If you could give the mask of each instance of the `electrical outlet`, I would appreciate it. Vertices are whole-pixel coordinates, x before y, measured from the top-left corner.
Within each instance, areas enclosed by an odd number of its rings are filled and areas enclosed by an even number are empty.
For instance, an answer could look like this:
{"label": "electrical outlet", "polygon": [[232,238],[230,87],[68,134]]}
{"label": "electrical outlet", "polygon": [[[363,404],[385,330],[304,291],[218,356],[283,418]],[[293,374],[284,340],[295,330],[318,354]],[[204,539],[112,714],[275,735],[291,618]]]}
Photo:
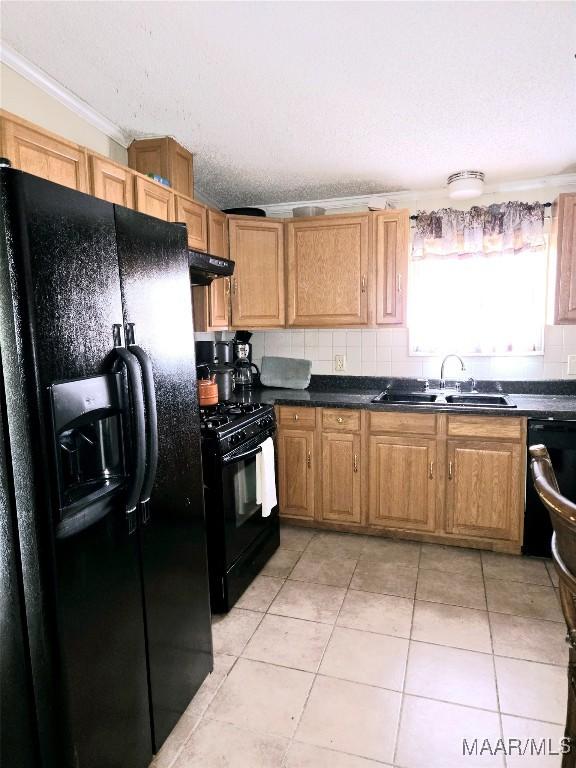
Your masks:
{"label": "electrical outlet", "polygon": [[570,375],[576,375],[576,355],[568,355],[567,358],[567,374]]}
{"label": "electrical outlet", "polygon": [[346,371],[346,359],[345,355],[337,354],[334,359],[334,371]]}

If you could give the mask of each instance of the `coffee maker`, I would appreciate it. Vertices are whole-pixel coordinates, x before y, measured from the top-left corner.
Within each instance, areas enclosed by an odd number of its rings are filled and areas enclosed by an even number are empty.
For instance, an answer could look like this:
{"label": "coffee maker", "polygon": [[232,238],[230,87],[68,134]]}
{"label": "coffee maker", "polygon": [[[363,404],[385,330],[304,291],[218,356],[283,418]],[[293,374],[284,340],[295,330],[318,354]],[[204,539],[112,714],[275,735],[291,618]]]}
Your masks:
{"label": "coffee maker", "polygon": [[249,331],[237,331],[233,340],[234,368],[234,378],[235,388],[240,389],[253,389],[260,386],[260,372],[258,368],[252,361],[252,346],[249,341],[252,335]]}

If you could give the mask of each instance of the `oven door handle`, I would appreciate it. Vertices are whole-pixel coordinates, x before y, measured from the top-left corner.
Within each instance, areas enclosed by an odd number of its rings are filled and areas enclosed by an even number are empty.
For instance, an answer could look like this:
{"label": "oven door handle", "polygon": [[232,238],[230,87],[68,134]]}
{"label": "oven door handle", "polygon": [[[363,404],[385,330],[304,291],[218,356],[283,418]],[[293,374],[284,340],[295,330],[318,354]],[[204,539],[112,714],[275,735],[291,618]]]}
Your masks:
{"label": "oven door handle", "polygon": [[223,459],[223,465],[234,463],[241,460],[251,458],[255,456],[263,450],[261,444],[255,448],[242,454]]}

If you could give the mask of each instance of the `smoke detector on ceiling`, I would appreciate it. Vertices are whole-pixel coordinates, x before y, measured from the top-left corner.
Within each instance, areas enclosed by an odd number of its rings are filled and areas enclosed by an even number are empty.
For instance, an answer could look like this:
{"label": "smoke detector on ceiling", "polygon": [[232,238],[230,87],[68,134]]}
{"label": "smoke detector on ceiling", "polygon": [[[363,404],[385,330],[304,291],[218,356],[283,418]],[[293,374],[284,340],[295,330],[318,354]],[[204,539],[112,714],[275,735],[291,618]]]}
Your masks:
{"label": "smoke detector on ceiling", "polygon": [[453,199],[467,199],[480,196],[483,192],[485,176],[483,172],[477,171],[462,171],[450,175],[447,180],[449,197]]}

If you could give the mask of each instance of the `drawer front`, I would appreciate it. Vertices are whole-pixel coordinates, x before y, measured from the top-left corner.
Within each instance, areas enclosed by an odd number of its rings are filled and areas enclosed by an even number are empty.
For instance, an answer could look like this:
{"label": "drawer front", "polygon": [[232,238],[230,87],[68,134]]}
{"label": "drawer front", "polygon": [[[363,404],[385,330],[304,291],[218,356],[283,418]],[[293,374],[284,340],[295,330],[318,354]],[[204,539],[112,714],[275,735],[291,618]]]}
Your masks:
{"label": "drawer front", "polygon": [[351,432],[359,432],[361,428],[361,413],[357,410],[335,409],[322,409],[322,427],[323,431],[336,432],[340,431]]}
{"label": "drawer front", "polygon": [[471,416],[464,415],[460,416],[448,416],[448,436],[457,437],[473,437],[488,438],[523,439],[523,429],[525,420],[521,418],[498,417],[486,416]]}
{"label": "drawer front", "polygon": [[314,429],[316,425],[316,409],[311,407],[279,406],[279,417],[278,419],[280,427],[287,428],[291,427],[300,429],[307,428]]}
{"label": "drawer front", "polygon": [[407,434],[435,435],[437,431],[437,418],[436,414],[429,413],[425,414],[417,414],[405,412],[377,412],[371,411],[369,414],[369,425],[370,432],[387,432]]}

